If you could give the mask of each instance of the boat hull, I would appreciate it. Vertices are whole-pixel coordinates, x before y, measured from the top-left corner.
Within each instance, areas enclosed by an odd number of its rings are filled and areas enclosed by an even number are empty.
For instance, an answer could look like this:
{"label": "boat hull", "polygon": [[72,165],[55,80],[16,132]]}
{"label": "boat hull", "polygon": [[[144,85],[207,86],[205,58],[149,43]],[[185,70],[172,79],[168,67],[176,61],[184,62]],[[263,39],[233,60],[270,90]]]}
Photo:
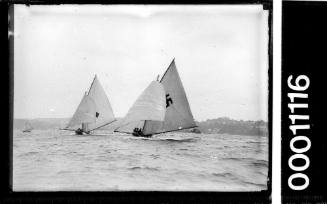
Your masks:
{"label": "boat hull", "polygon": [[150,135],[144,135],[143,133],[139,133],[133,132],[132,135],[136,137],[152,137],[151,133]]}
{"label": "boat hull", "polygon": [[82,130],[75,130],[75,134],[78,135],[83,135],[85,133],[86,134],[90,134],[89,130],[88,132],[86,132]]}

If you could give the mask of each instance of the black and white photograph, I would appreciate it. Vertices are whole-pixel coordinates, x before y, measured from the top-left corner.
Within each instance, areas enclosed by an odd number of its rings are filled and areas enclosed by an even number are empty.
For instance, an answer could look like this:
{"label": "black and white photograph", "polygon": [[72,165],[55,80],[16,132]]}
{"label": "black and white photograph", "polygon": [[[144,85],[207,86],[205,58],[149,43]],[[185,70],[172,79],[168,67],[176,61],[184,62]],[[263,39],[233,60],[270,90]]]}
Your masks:
{"label": "black and white photograph", "polygon": [[206,5],[31,5],[14,5],[14,31],[8,34],[13,38],[13,86],[12,190],[16,192],[71,191],[165,191],[261,192],[270,189],[269,167],[270,163],[269,132],[269,19],[269,12],[260,4]]}

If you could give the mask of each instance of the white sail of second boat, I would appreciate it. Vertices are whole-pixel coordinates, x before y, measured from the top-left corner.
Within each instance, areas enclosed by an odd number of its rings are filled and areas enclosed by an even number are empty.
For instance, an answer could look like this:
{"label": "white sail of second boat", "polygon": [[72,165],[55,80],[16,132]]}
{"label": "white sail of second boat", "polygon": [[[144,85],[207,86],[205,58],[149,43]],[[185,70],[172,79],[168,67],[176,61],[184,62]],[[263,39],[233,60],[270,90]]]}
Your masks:
{"label": "white sail of second boat", "polygon": [[[143,131],[141,135],[150,135],[174,131],[196,127],[196,125],[187,99],[186,94],[179,76],[174,59],[167,69],[165,73],[160,82],[155,82],[156,84],[160,84],[163,86],[164,92],[159,95],[150,94],[146,97],[142,97],[151,85],[146,89],[134,104],[128,113],[123,120],[119,128],[116,129],[116,131],[121,132],[132,133],[135,128],[139,128]],[[161,113],[161,116],[164,115],[164,119],[160,118],[161,119],[152,117],[156,114],[157,109],[152,109],[149,102],[143,102],[147,100],[149,101],[160,100],[160,103],[164,102],[164,113]],[[138,103],[142,103],[142,111],[132,111]]]}

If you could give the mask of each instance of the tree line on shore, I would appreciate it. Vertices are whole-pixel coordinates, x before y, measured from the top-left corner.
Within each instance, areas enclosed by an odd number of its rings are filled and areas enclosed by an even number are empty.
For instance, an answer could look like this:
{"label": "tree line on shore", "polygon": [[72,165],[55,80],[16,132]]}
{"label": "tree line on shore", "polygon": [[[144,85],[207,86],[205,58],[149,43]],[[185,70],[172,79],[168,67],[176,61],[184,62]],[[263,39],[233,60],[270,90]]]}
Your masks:
{"label": "tree line on shore", "polygon": [[194,132],[199,132],[207,134],[216,134],[214,133],[222,134],[243,135],[250,135],[263,136],[268,134],[268,123],[262,120],[257,121],[253,121],[247,120],[249,121],[231,119],[227,117],[220,117],[222,118],[213,119],[209,119],[205,121],[197,122],[198,128],[197,126],[196,130],[191,130]]}

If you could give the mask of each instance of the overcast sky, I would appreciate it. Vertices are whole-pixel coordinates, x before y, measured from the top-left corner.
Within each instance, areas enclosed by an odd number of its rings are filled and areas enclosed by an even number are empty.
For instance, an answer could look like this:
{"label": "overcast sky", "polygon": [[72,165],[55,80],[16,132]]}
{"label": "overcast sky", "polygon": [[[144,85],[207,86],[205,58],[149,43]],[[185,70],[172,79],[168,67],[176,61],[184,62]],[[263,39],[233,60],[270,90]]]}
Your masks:
{"label": "overcast sky", "polygon": [[84,93],[89,87],[96,73],[105,90],[116,116],[123,117],[139,95],[158,74],[163,74],[174,57],[195,120],[199,121],[226,116],[235,119],[267,121],[268,104],[268,13],[259,6],[159,6],[95,6],[83,5],[35,6],[15,5],[14,44],[14,118],[71,117],[78,105]]}

